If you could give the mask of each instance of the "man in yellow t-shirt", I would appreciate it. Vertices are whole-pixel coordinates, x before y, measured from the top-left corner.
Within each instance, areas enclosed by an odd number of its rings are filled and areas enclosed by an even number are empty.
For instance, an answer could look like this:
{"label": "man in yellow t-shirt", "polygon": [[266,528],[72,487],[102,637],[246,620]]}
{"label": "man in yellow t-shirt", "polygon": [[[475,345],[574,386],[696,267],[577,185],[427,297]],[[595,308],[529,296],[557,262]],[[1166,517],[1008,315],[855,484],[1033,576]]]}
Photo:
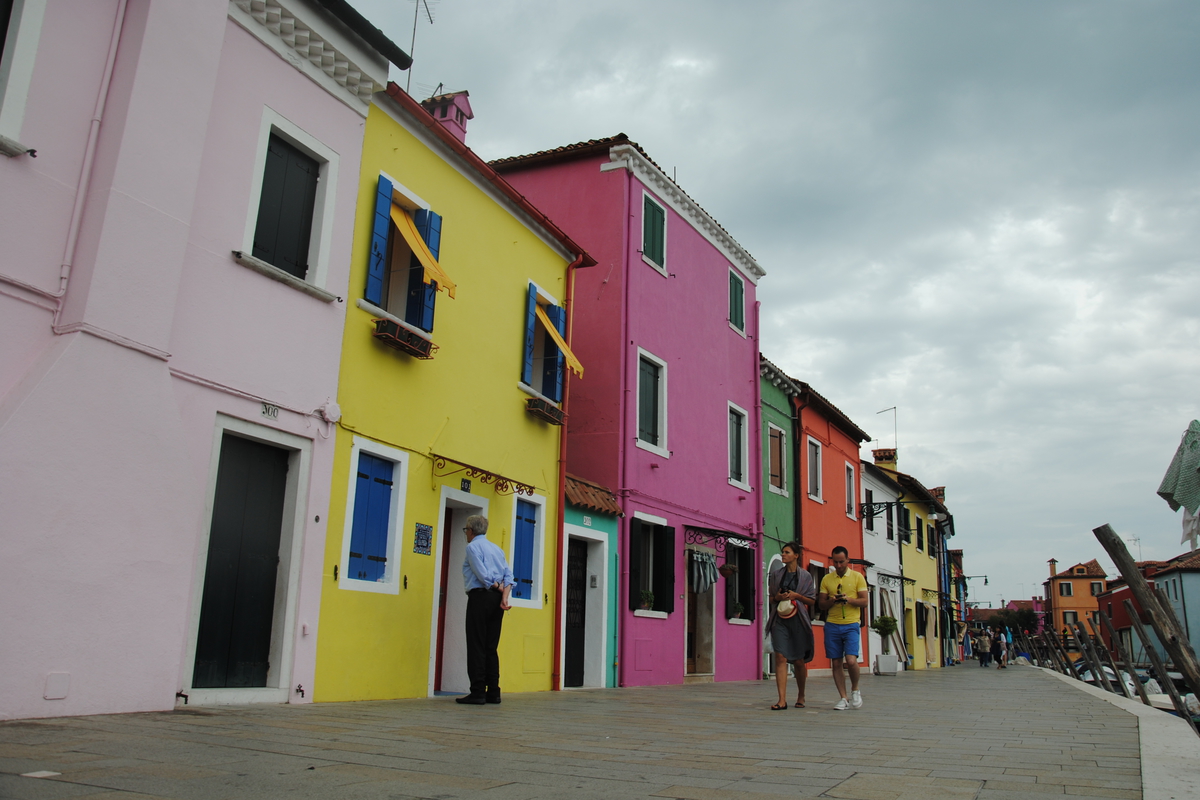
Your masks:
{"label": "man in yellow t-shirt", "polygon": [[[861,652],[860,622],[863,609],[869,604],[866,579],[861,573],[848,569],[849,561],[847,549],[841,545],[833,549],[830,557],[835,571],[824,576],[819,587],[818,605],[821,610],[828,610],[824,631],[825,653],[831,660],[834,682],[840,696],[834,710],[858,709],[863,703],[859,687],[860,672],[858,662]],[[847,697],[843,672],[843,663],[851,678],[851,695]]]}

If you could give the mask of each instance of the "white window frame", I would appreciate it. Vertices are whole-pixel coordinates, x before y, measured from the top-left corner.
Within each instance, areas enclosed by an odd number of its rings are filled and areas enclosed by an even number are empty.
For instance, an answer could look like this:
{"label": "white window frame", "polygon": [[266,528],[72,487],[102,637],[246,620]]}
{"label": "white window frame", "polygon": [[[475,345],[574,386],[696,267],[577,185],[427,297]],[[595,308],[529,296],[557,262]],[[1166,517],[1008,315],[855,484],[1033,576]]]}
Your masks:
{"label": "white window frame", "polygon": [[515,597],[510,597],[510,604],[515,608],[542,609],[545,604],[543,596],[545,592],[544,571],[545,549],[545,535],[547,500],[545,496],[535,494],[531,496],[523,495],[512,495],[513,500],[510,507],[508,539],[505,551],[510,566],[515,564],[515,540],[517,505],[517,500],[523,500],[537,506],[537,520],[534,530],[532,576],[531,598],[527,600]]}
{"label": "white window frame", "polygon": [[[668,228],[668,208],[666,204],[661,202],[651,193],[643,188],[643,198],[641,212],[642,223],[641,228],[642,239],[639,243],[639,251],[643,261],[665,277],[669,277],[666,266],[667,256]],[[646,197],[663,211],[663,264],[659,264],[651,259],[642,251],[645,241],[646,216],[644,211]]]}
{"label": "white window frame", "polygon": [[[637,447],[668,459],[671,455],[668,443],[668,366],[666,362],[643,348],[637,347],[638,367],[634,377],[636,384],[634,418],[635,443]],[[660,435],[660,444],[655,445],[640,439],[640,393],[641,389],[640,378],[640,363],[643,358],[659,366],[660,370],[660,387],[658,408]]]}
{"label": "white window frame", "polygon": [[853,521],[858,521],[855,506],[856,488],[857,484],[855,466],[849,462],[845,462],[846,496],[846,516]]}
{"label": "white window frame", "polygon": [[[1062,612],[1063,616],[1063,626],[1072,626],[1076,622],[1078,622],[1078,612],[1074,610],[1065,610]],[[1074,618],[1069,621],[1067,619],[1068,614]]]}
{"label": "white window frame", "polygon": [[[241,250],[246,257],[252,255],[270,136],[275,134],[319,162],[319,175],[314,205],[309,247],[309,270],[302,282],[322,289],[326,289],[335,219],[339,157],[338,153],[268,106],[264,106],[248,204],[246,223]],[[289,278],[299,280],[282,270],[277,270]]]}
{"label": "white window frame", "polygon": [[1073,582],[1064,581],[1059,583],[1059,597],[1073,597]]}
{"label": "white window frame", "polygon": [[38,46],[40,41],[47,0],[14,0],[6,39],[3,48],[4,57],[0,62],[0,135],[10,140],[19,147],[18,152],[28,149],[22,143],[22,129]]}
{"label": "white window frame", "polygon": [[[348,485],[344,514],[343,533],[339,566],[338,588],[344,590],[395,595],[399,593],[401,569],[400,564],[402,549],[399,542],[403,535],[409,465],[409,454],[401,450],[355,435],[352,440]],[[363,452],[395,463],[388,524],[388,542],[386,554],[387,559],[383,581],[366,581],[349,578],[349,556],[353,529],[354,505],[357,488],[357,480],[359,456]]]}
{"label": "white window frame", "polygon": [[743,338],[746,338],[747,301],[745,284],[746,282],[742,275],[736,270],[731,268],[729,271],[731,277],[736,278],[742,285],[741,299],[742,303],[742,314],[743,326],[740,328],[733,324],[732,319],[728,320],[730,328],[737,333]]}
{"label": "white window frame", "polygon": [[872,513],[873,509],[872,507],[874,500],[874,489],[866,486],[865,481],[862,490],[863,495],[861,502],[864,504],[871,504],[866,508],[866,512],[861,518],[863,533],[878,537],[880,533],[878,529],[874,527],[876,515]]}
{"label": "white window frame", "polygon": [[[767,475],[767,481],[768,491],[788,498],[787,484],[788,471],[787,458],[787,430],[768,422],[768,433],[767,442],[768,446]],[[770,480],[770,435],[772,431],[779,431],[781,445],[780,472],[782,487],[775,487]]]}
{"label": "white window frame", "polygon": [[[824,504],[823,493],[825,486],[823,478],[823,444],[811,436],[806,436],[805,459],[808,466],[808,472],[805,489],[809,498]],[[816,471],[817,493],[813,494],[811,490],[813,478],[813,468],[811,456],[811,447],[815,444],[817,448]]]}
{"label": "white window frame", "polygon": [[[727,413],[726,417],[727,441],[730,437],[728,429],[729,425],[728,412],[738,413],[742,419],[742,433],[740,445],[743,480],[738,482],[731,475],[727,477],[730,485],[748,492],[753,491],[749,481],[751,467],[749,461],[749,443],[750,433],[748,429],[750,418],[746,410],[731,401],[727,401]],[[727,469],[732,460],[734,443],[728,440],[727,449]]]}

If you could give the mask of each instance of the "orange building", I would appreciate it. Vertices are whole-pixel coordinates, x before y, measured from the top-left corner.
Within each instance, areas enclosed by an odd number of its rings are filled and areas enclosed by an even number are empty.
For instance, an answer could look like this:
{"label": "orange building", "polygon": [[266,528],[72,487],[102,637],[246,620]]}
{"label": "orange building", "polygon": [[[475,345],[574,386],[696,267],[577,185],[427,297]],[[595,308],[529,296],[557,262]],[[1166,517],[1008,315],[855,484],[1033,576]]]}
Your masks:
{"label": "orange building", "polygon": [[1090,620],[1098,627],[1099,623],[1096,613],[1099,608],[1097,597],[1107,590],[1106,573],[1096,559],[1077,564],[1062,572],[1057,572],[1057,560],[1049,559],[1050,578],[1044,583],[1046,603],[1045,625],[1065,638],[1069,648],[1074,655],[1073,639],[1065,636],[1066,628],[1077,621]]}
{"label": "orange building", "polygon": [[[798,510],[796,536],[803,548],[802,566],[810,571],[818,587],[822,578],[831,568],[830,555],[835,546],[846,546],[852,569],[866,575],[866,564],[864,560],[862,525],[859,513],[861,487],[859,443],[871,440],[848,416],[805,382],[794,381],[800,392],[791,399],[800,432],[796,439],[799,481],[795,501]],[[809,665],[813,669],[829,668],[830,664],[824,650],[823,631],[815,629],[815,658]],[[869,637],[863,633],[860,663],[871,664],[866,647]],[[817,622],[816,629],[825,623]]]}

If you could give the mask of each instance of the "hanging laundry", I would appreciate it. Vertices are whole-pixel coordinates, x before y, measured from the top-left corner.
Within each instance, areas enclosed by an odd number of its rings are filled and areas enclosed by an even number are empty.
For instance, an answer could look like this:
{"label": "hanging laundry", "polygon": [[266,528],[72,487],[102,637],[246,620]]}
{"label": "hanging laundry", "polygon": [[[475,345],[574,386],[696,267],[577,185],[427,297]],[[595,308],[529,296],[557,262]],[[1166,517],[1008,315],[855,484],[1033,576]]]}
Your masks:
{"label": "hanging laundry", "polygon": [[699,551],[690,551],[692,564],[692,588],[695,593],[700,594],[708,591],[715,584],[718,574],[715,556],[710,553]]}
{"label": "hanging laundry", "polygon": [[1200,421],[1193,420],[1186,431],[1157,492],[1166,501],[1173,511],[1177,510],[1182,506],[1195,515],[1200,507]]}
{"label": "hanging laundry", "polygon": [[1200,536],[1200,516],[1195,515],[1185,507],[1183,512],[1181,544],[1190,543],[1190,550],[1196,550],[1198,545],[1197,541]]}

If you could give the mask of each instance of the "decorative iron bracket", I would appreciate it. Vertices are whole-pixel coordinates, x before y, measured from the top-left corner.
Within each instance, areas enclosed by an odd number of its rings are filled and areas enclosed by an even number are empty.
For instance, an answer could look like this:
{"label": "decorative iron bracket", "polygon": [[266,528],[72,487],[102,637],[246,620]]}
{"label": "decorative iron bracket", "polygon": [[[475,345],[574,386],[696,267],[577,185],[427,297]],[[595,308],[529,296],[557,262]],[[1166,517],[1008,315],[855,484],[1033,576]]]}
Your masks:
{"label": "decorative iron bracket", "polygon": [[711,546],[718,552],[724,552],[729,542],[736,542],[736,546],[748,547],[752,549],[756,547],[755,540],[751,537],[718,530],[684,525],[685,543],[690,544],[702,544]]}
{"label": "decorative iron bracket", "polygon": [[[433,476],[438,477],[445,477],[461,472],[465,472],[467,477],[474,479],[485,485],[493,485],[497,494],[514,494],[532,496],[534,492],[534,487],[460,461],[436,454],[431,454],[433,459]],[[456,465],[456,468],[449,468],[448,464]]]}
{"label": "decorative iron bracket", "polygon": [[936,600],[940,599],[940,594],[937,590],[923,589],[922,591],[924,600]]}

